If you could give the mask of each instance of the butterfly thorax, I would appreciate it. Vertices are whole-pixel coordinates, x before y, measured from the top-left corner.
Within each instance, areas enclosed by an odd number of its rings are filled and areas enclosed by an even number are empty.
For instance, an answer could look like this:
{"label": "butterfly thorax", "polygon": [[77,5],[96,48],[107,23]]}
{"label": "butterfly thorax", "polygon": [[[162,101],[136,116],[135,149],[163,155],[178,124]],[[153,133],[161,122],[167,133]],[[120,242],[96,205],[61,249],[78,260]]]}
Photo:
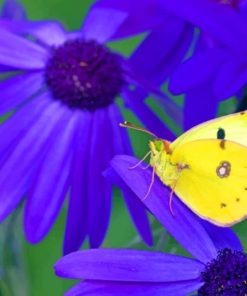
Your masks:
{"label": "butterfly thorax", "polygon": [[170,142],[164,140],[158,139],[159,140],[150,141],[149,145],[150,147],[151,152],[150,165],[155,168],[155,173],[157,174],[163,183],[169,186],[173,186],[174,182],[177,178],[177,168],[176,164],[172,163],[171,158],[172,154],[172,150],[170,148]]}

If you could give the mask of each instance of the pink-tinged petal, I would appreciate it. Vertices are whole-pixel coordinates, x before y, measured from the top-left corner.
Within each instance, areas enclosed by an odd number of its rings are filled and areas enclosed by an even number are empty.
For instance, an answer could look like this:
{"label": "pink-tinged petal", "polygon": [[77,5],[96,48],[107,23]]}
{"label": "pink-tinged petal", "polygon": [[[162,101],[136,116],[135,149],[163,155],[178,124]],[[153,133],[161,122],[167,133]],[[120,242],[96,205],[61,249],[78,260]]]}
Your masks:
{"label": "pink-tinged petal", "polygon": [[144,282],[155,283],[179,281],[198,279],[201,273],[204,269],[204,264],[196,260],[175,255],[149,251],[116,249],[92,249],[72,253],[62,258],[56,263],[55,268],[56,274],[61,277],[78,279],[114,281],[133,282]]}
{"label": "pink-tinged petal", "polygon": [[90,130],[91,132],[92,117],[91,113],[83,112],[82,111],[80,123],[78,123],[78,128],[76,140],[74,146],[73,158],[70,171],[71,188],[69,197],[69,201],[65,235],[64,240],[64,244],[63,248],[64,254],[70,253],[79,249],[81,245],[87,234],[88,228],[87,197],[86,191],[87,189],[87,177],[88,145],[91,135]]}
{"label": "pink-tinged petal", "polygon": [[127,17],[127,13],[123,11],[118,10],[109,8],[108,9],[100,8],[95,8],[90,11],[87,17],[82,28],[82,34],[84,38],[97,40],[98,42],[103,43],[109,40],[114,34]]}
{"label": "pink-tinged petal", "polygon": [[217,255],[217,250],[213,242],[201,223],[201,219],[193,213],[174,195],[172,202],[173,213],[171,212],[169,204],[170,190],[160,182],[160,180],[156,177],[150,193],[147,198],[143,199],[147,192],[152,178],[152,169],[143,170],[143,164],[133,170],[128,169],[139,161],[132,157],[119,155],[112,160],[111,165],[116,172],[145,205],[170,233],[170,234],[174,236],[181,245],[202,262],[207,262]]}
{"label": "pink-tinged petal", "polygon": [[186,0],[188,1],[180,0],[171,1],[169,0],[163,0],[160,5],[168,11],[178,16],[183,18],[202,30],[209,34],[218,40],[223,44],[233,49],[238,52],[242,52],[247,53],[247,33],[246,29],[247,21],[243,16],[233,9],[228,5],[223,5],[216,1],[202,0]]}
{"label": "pink-tinged petal", "polygon": [[36,94],[42,88],[43,84],[43,80],[44,80],[42,72],[32,72],[34,73],[23,74],[17,75],[12,78],[5,80],[0,83],[0,114],[4,114],[12,110],[24,102],[32,96]]}
{"label": "pink-tinged petal", "polygon": [[57,123],[54,129],[46,139],[47,142],[44,148],[44,156],[42,160],[42,164],[38,167],[35,175],[32,180],[31,187],[28,193],[26,205],[25,209],[24,224],[27,240],[33,243],[39,242],[47,233],[54,222],[62,205],[64,199],[68,190],[69,174],[69,170],[71,165],[73,141],[77,130],[76,129],[79,118],[75,112],[68,111],[67,108],[61,105],[59,109],[56,111]]}
{"label": "pink-tinged petal", "polygon": [[171,77],[169,83],[169,90],[174,94],[178,94],[186,92],[207,82],[214,77],[216,71],[220,65],[226,58],[228,54],[224,49],[219,48],[215,48],[206,50],[194,55],[177,69]]}
{"label": "pink-tinged petal", "polygon": [[0,63],[4,65],[22,69],[43,69],[47,58],[47,53],[45,49],[29,40],[11,33],[0,28]]}
{"label": "pink-tinged petal", "polygon": [[240,56],[236,57],[233,52],[231,55],[220,68],[217,74],[215,79],[213,88],[215,96],[220,99],[226,99],[237,94],[242,87],[246,84],[247,80],[247,60],[244,56],[242,57]]}
{"label": "pink-tinged petal", "polygon": [[146,283],[126,283],[112,282],[88,281],[78,284],[67,292],[64,296],[85,296],[83,295],[92,296],[124,296],[128,295],[139,296],[175,296],[173,295],[180,296],[189,295],[193,292],[197,291],[202,285],[199,279],[198,280],[186,281],[170,283],[158,283],[154,284]]}

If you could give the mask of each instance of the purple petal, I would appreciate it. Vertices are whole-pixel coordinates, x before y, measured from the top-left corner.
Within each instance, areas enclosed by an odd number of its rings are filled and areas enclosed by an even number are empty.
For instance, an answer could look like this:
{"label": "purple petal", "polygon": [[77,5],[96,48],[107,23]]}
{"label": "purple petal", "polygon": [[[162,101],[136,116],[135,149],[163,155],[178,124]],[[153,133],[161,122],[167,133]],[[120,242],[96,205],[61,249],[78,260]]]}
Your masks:
{"label": "purple petal", "polygon": [[92,117],[90,113],[84,113],[84,111],[81,115],[81,119],[77,133],[77,137],[76,141],[74,145],[74,153],[70,172],[71,184],[71,189],[70,193],[69,200],[68,214],[66,224],[66,228],[64,240],[64,255],[72,252],[78,250],[86,236],[88,229],[87,218],[87,196],[86,192],[87,188],[87,175],[88,143],[90,142],[91,132],[90,134],[91,121]]}
{"label": "purple petal", "polygon": [[152,232],[151,228],[146,211],[142,203],[141,202],[133,193],[129,188],[115,172],[115,171],[111,168],[104,172],[105,177],[112,183],[122,189],[124,199],[129,211],[131,217],[138,232],[146,244],[150,246],[153,244]]}
{"label": "purple petal", "polygon": [[188,295],[195,291],[199,289],[202,285],[199,280],[193,280],[191,281],[187,281],[161,284],[159,283],[155,284],[141,283],[127,283],[109,282],[111,283],[96,281],[86,281],[77,285],[66,293],[65,292],[65,296],[81,296],[85,295],[96,296],[124,296],[128,295],[139,296],[175,296],[181,296]]}
{"label": "purple petal", "polygon": [[[172,209],[173,207],[174,216],[171,212],[169,205],[169,200],[170,190],[160,182],[160,180],[156,177],[150,193],[148,197],[143,202],[154,215],[164,226],[178,241],[181,245],[197,258],[203,262],[207,262],[217,255],[217,249],[201,223],[201,219],[194,214],[175,196],[173,198]],[[128,169],[139,161],[132,157],[124,156],[116,156],[111,163],[113,168],[136,195],[142,200],[146,193],[150,185],[152,172],[149,170],[143,170],[141,165],[137,168],[132,170]]]}
{"label": "purple petal", "polygon": [[61,44],[66,41],[66,34],[64,30],[61,25],[57,22],[45,21],[11,21],[2,19],[1,21],[0,19],[0,26],[3,28],[11,30],[13,32],[20,34],[27,34],[32,36],[36,38],[43,43],[50,46],[56,46]]}
{"label": "purple petal", "polygon": [[21,74],[1,82],[0,85],[1,90],[0,95],[0,115],[10,111],[38,92],[41,88],[43,84],[43,72],[35,72],[33,73],[25,74]]}
{"label": "purple petal", "polygon": [[112,39],[129,37],[129,36],[138,34],[156,27],[164,21],[165,23],[167,17],[166,13],[162,8],[157,2],[158,1],[153,2],[148,0],[143,0],[141,7],[138,2],[134,1],[113,1],[105,0],[103,1],[99,1],[95,4],[93,9],[114,9],[117,11],[124,13],[128,15],[128,17],[119,29],[115,33],[112,37]]}
{"label": "purple petal", "polygon": [[[121,187],[123,191],[123,196],[135,226],[137,230],[143,239],[148,245],[152,245],[152,235],[150,226],[146,211],[145,209],[137,197],[132,198],[133,194],[126,185],[125,188]],[[111,118],[112,132],[112,137],[114,140],[114,154],[127,153],[132,153],[132,150],[129,137],[128,138],[127,130],[119,127],[119,123],[124,121],[118,106],[113,105],[109,110],[109,114]],[[104,174],[107,178],[111,174],[110,181],[118,186],[118,182],[122,179],[118,177],[112,169],[108,169]]]}
{"label": "purple petal", "polygon": [[109,166],[110,160],[113,156],[113,143],[114,139],[112,139],[110,122],[111,118],[109,117],[107,109],[102,109],[94,112],[92,121],[91,140],[88,144],[90,148],[88,152],[88,182],[87,186],[88,200],[88,215],[89,239],[91,247],[97,247],[102,243],[108,226],[110,214],[112,190],[111,185],[104,177],[102,173]]}
{"label": "purple petal", "polygon": [[[57,122],[52,132],[47,136],[46,141],[47,141],[41,166],[38,169],[32,181],[31,187],[28,194],[25,210],[24,221],[24,226],[27,239],[32,243],[36,243],[44,237],[54,222],[61,207],[67,191],[68,191],[68,181],[69,171],[71,163],[73,142],[77,124],[79,119],[75,112],[70,112],[63,106],[61,106],[53,115],[53,120]],[[52,118],[50,118],[49,125],[51,124]]]}
{"label": "purple petal", "polygon": [[0,63],[4,65],[24,69],[40,69],[44,68],[47,54],[45,49],[38,45],[30,41],[4,30],[0,29],[0,37],[1,41],[0,44]]}
{"label": "purple petal", "polygon": [[247,34],[246,27],[247,23],[243,16],[227,5],[222,5],[216,1],[200,0],[186,0],[188,1],[180,0],[171,1],[169,0],[161,1],[161,5],[170,12],[185,19],[193,24],[197,27],[209,34],[218,40],[222,43],[228,46],[238,52],[247,52]]}
{"label": "purple petal", "polygon": [[95,249],[91,250],[79,251],[68,255],[59,260],[56,264],[55,267],[56,274],[61,277],[80,279],[100,280],[111,281],[138,282],[151,282],[155,283],[190,280],[199,278],[201,273],[204,268],[204,264],[196,260],[169,254],[155,252],[135,250],[107,249]]}
{"label": "purple petal", "polygon": [[201,85],[213,78],[215,72],[219,66],[226,57],[228,53],[224,50],[219,48],[215,48],[213,49],[209,49],[194,55],[188,60],[178,68],[178,69],[171,77],[169,84],[169,90],[174,94],[179,94],[185,92]]}
{"label": "purple petal", "polygon": [[237,94],[240,89],[246,84],[247,80],[247,60],[243,57],[237,57],[233,54],[222,66],[219,70],[214,83],[214,93],[217,98],[222,99],[226,99],[232,96]]}
{"label": "purple petal", "polygon": [[[14,208],[22,198],[26,190],[33,172],[42,159],[42,152],[44,149],[46,142],[46,138],[49,134],[52,127],[52,124],[47,125],[47,118],[52,117],[54,113],[57,109],[55,104],[51,104],[45,108],[37,118],[33,124],[29,126],[29,129],[18,135],[7,149],[1,162],[0,179],[1,190],[0,191],[0,220],[3,220]],[[42,135],[42,137],[37,138],[38,133]],[[26,116],[31,116],[31,114],[26,114]],[[17,122],[13,121],[12,124]],[[10,122],[13,119],[9,119]],[[16,123],[20,125],[20,122]],[[5,137],[10,134],[6,134]],[[39,102],[37,102],[38,106]]]}
{"label": "purple petal", "polygon": [[217,249],[220,250],[225,248],[229,248],[235,250],[243,251],[243,248],[239,239],[237,235],[229,228],[222,227],[218,227],[206,221],[202,221],[204,227],[207,231],[209,235],[214,243]]}
{"label": "purple petal", "polygon": [[[167,64],[172,57],[173,59],[174,52],[183,38],[184,34],[191,42],[191,28],[188,29],[188,26],[180,19],[174,18],[169,18],[166,22],[151,32],[137,48],[130,58],[130,63],[133,68],[136,72],[141,74],[148,79],[159,85],[165,81],[170,73],[167,70]],[[178,61],[175,63],[179,63],[185,52],[188,48],[190,42],[186,42],[187,44],[186,48],[183,53],[180,57],[176,57]],[[162,80],[161,77],[160,72],[168,72],[167,75],[163,75]],[[190,38],[188,38],[187,29],[190,33]]]}
{"label": "purple petal", "polygon": [[184,110],[184,130],[187,130],[194,126],[206,121],[212,119],[216,116],[218,108],[219,103],[218,99],[214,96],[211,83],[210,82],[192,90],[188,91],[185,97]]}
{"label": "purple petal", "polygon": [[22,20],[26,18],[26,13],[25,9],[18,0],[5,0],[3,3],[2,7],[1,16],[3,18],[13,20]]}
{"label": "purple petal", "polygon": [[50,104],[50,100],[47,100],[46,96],[42,95],[37,97],[33,100],[24,106],[16,112],[9,119],[2,123],[0,127],[1,135],[3,140],[0,143],[0,162],[9,154],[11,150],[13,150],[26,133],[36,122],[41,115],[43,111],[47,109],[49,104]]}
{"label": "purple petal", "polygon": [[98,42],[103,43],[109,40],[114,34],[127,17],[127,13],[123,11],[118,10],[109,8],[108,9],[100,8],[93,8],[88,15],[82,28],[82,33],[84,38],[97,40]]}

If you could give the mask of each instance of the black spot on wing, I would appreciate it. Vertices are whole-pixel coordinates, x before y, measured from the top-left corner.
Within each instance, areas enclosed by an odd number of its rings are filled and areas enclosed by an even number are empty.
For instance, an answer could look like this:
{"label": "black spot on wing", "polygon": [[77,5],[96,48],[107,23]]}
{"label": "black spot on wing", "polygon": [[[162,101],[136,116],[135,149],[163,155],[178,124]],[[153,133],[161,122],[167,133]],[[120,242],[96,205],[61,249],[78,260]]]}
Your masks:
{"label": "black spot on wing", "polygon": [[222,208],[224,208],[228,205],[225,203],[221,203],[220,206]]}
{"label": "black spot on wing", "polygon": [[225,130],[222,128],[218,128],[217,135],[217,139],[219,139],[224,140],[225,138]]}

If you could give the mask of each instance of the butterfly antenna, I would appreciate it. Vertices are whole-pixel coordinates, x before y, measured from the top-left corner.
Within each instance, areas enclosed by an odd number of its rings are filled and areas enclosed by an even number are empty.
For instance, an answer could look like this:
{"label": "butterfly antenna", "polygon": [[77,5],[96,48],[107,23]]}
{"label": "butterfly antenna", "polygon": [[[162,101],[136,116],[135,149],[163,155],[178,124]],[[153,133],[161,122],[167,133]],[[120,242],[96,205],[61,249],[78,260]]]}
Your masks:
{"label": "butterfly antenna", "polygon": [[147,153],[146,154],[141,160],[137,162],[138,163],[133,166],[129,167],[129,169],[134,169],[138,167],[141,163],[145,161],[145,160],[151,153],[151,151],[150,151]]}
{"label": "butterfly antenna", "polygon": [[129,122],[125,121],[124,123],[120,123],[120,126],[123,127],[132,129],[143,132],[152,136],[156,138],[158,138],[155,134],[142,127],[137,126]]}
{"label": "butterfly antenna", "polygon": [[156,168],[157,167],[153,166],[152,175],[151,181],[147,192],[143,198],[142,197],[142,201],[143,201],[147,198],[151,191],[151,189],[154,183],[155,172]]}

